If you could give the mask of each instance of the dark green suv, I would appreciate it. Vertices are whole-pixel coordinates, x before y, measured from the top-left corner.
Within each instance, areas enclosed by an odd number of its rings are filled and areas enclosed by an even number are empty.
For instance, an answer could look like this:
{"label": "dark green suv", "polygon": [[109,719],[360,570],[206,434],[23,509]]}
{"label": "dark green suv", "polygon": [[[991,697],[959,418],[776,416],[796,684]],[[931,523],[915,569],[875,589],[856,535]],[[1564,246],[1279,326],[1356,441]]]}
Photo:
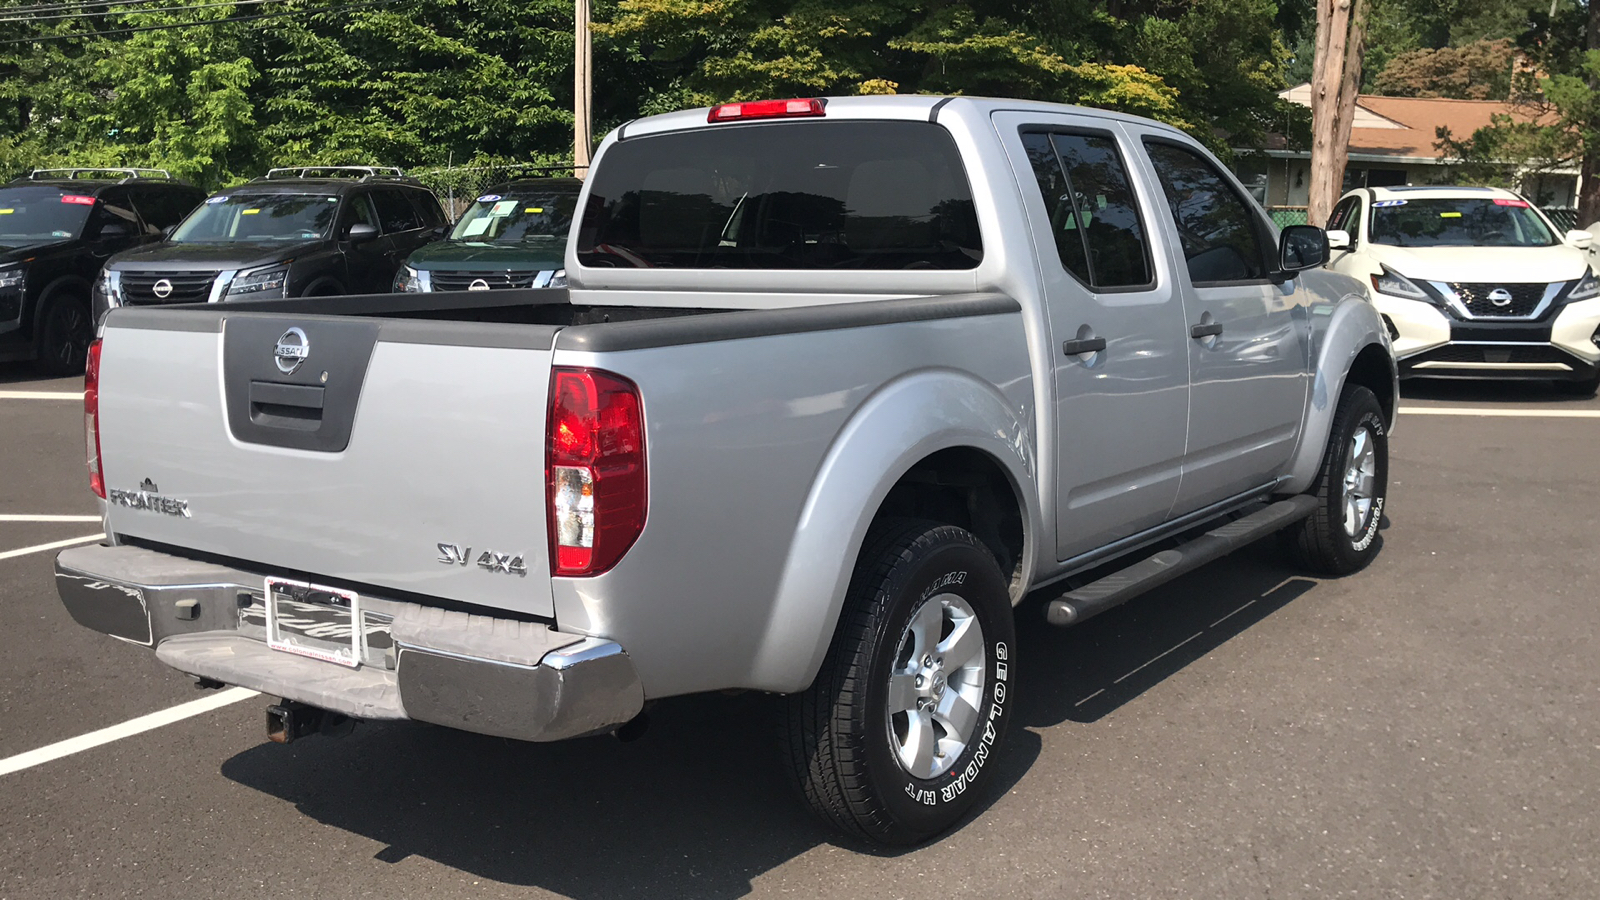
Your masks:
{"label": "dark green suv", "polygon": [[564,263],[567,238],[583,181],[575,178],[541,178],[517,180],[498,185],[477,198],[459,219],[447,240],[427,245],[412,253],[395,278],[394,291],[452,291],[555,287],[566,286]]}
{"label": "dark green suv", "polygon": [[172,179],[165,170],[74,168],[37,170],[0,188],[0,361],[33,360],[47,374],[59,375],[81,373],[93,329],[90,304],[91,288],[106,261],[116,253],[159,240],[206,198],[204,190]]}

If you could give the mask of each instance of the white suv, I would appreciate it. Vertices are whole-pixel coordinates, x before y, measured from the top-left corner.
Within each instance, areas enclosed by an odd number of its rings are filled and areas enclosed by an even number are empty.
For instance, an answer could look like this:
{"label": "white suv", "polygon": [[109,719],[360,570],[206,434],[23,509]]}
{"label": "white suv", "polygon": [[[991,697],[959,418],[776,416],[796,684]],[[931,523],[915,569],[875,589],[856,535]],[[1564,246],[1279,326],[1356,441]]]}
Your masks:
{"label": "white suv", "polygon": [[1355,189],[1340,199],[1328,222],[1332,269],[1372,286],[1372,299],[1390,331],[1401,377],[1552,379],[1562,389],[1589,396],[1600,386],[1600,285],[1586,254],[1593,240],[1589,232],[1569,231],[1563,237],[1543,213],[1518,194],[1500,189],[1469,187],[1397,187]]}

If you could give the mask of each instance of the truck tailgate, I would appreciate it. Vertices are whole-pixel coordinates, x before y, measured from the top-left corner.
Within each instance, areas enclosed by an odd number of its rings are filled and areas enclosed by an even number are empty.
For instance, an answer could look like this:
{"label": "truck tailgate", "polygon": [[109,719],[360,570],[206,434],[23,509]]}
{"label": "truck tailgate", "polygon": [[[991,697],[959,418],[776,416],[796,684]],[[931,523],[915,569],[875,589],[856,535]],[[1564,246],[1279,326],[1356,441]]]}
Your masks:
{"label": "truck tailgate", "polygon": [[249,313],[131,310],[106,320],[100,378],[101,459],[109,500],[109,525],[116,534],[243,560],[264,571],[336,576],[343,581],[544,616],[552,615],[543,469],[552,326]]}

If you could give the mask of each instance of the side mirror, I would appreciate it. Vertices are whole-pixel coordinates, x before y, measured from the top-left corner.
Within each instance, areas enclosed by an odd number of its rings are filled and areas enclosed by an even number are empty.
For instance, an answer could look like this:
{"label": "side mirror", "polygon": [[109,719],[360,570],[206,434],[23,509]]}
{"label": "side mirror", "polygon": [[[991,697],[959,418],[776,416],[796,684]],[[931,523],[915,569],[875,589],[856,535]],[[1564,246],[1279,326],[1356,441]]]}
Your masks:
{"label": "side mirror", "polygon": [[1330,235],[1319,227],[1308,225],[1290,225],[1282,229],[1280,239],[1280,255],[1279,268],[1283,274],[1288,275],[1325,265],[1330,255]]}
{"label": "side mirror", "polygon": [[1330,250],[1342,250],[1347,251],[1351,249],[1352,243],[1351,237],[1347,231],[1334,229],[1326,231],[1327,242]]}
{"label": "side mirror", "polygon": [[104,224],[100,227],[96,239],[101,241],[127,238],[133,234],[132,229],[127,225],[119,221],[112,221]]}
{"label": "side mirror", "polygon": [[1594,238],[1590,231],[1571,230],[1566,233],[1564,238],[1566,243],[1580,250],[1586,250],[1591,248]]}
{"label": "side mirror", "polygon": [[169,240],[178,227],[177,225],[169,225],[161,230],[161,236],[162,240]]}
{"label": "side mirror", "polygon": [[368,223],[355,223],[349,227],[344,238],[353,243],[365,241],[378,237],[379,233],[378,227]]}

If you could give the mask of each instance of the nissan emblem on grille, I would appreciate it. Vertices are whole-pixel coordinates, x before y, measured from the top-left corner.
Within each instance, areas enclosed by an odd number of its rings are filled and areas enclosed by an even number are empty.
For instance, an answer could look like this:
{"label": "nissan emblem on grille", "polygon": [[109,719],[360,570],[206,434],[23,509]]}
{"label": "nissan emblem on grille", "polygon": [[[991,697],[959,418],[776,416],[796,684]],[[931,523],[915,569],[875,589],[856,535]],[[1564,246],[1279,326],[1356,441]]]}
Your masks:
{"label": "nissan emblem on grille", "polygon": [[489,284],[485,280],[480,278],[472,281],[468,286],[468,291],[486,291],[491,289]]}
{"label": "nissan emblem on grille", "polygon": [[1510,291],[1503,288],[1496,288],[1489,293],[1487,297],[1494,306],[1503,307],[1510,305],[1513,300],[1513,296]]}
{"label": "nissan emblem on grille", "polygon": [[154,283],[151,289],[153,294],[159,298],[166,298],[172,294],[173,290],[173,285],[170,280],[163,278]]}
{"label": "nissan emblem on grille", "polygon": [[309,341],[305,332],[300,327],[291,327],[279,339],[274,350],[275,363],[280,372],[287,375],[295,372],[309,355]]}

